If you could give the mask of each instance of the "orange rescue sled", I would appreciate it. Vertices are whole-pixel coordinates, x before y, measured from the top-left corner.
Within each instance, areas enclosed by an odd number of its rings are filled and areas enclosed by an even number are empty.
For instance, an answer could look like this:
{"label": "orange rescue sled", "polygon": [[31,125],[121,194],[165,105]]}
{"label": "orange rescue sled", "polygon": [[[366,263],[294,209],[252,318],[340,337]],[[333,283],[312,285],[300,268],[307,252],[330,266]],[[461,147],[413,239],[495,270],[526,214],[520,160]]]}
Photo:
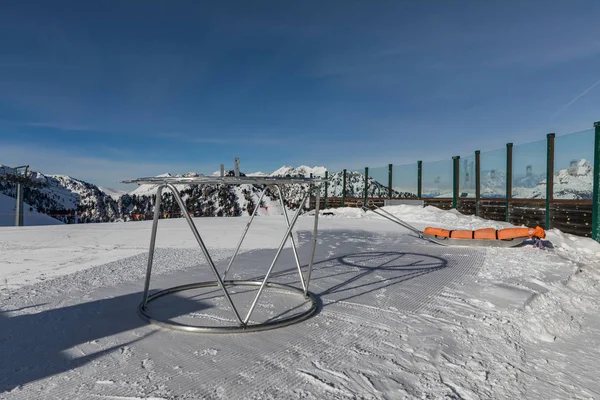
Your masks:
{"label": "orange rescue sled", "polygon": [[369,201],[365,207],[360,201],[356,205],[368,212],[369,210],[415,233],[421,238],[440,245],[478,246],[495,247],[513,247],[518,246],[529,239],[535,238],[539,247],[542,239],[546,237],[546,233],[541,227],[531,228],[520,227],[512,228],[508,228],[497,230],[493,228],[486,228],[475,230],[449,230],[441,228],[432,227],[428,227],[423,231],[421,231],[392,214],[375,205],[373,201]]}
{"label": "orange rescue sled", "polygon": [[545,231],[541,227],[537,226],[534,228],[527,228],[523,227],[507,228],[497,230],[493,228],[486,228],[475,230],[451,230],[433,227],[426,227],[423,234],[433,240],[441,242],[447,241],[456,244],[460,244],[457,242],[462,242],[462,244],[469,245],[471,241],[484,245],[493,245],[491,244],[514,246],[528,239],[535,238],[541,239],[546,237]]}

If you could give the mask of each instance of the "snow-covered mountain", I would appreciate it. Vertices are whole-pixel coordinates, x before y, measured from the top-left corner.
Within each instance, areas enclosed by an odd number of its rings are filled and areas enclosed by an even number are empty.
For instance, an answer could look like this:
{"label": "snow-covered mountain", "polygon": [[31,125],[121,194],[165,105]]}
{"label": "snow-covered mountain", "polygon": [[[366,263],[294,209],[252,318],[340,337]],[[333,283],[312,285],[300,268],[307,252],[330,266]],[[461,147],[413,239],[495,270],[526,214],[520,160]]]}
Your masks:
{"label": "snow-covered mountain", "polygon": [[287,166],[283,166],[277,170],[270,174],[270,176],[291,177],[311,177],[311,173],[313,177],[324,177],[327,170],[325,167],[310,167],[304,165],[297,167]]}
{"label": "snow-covered mountain", "polygon": [[[108,221],[113,219],[116,213],[115,200],[95,185],[64,175],[47,175],[34,171],[30,171],[29,178],[33,185],[26,185],[24,189],[24,201],[41,213],[46,214],[65,222],[74,222],[76,214],[84,220],[97,221]],[[4,179],[0,179],[0,192],[11,197],[16,197],[16,184]],[[14,169],[1,165],[0,173],[4,175],[14,175]]]}
{"label": "snow-covered mountain", "polygon": [[[346,176],[346,197],[363,197],[365,181],[363,173],[356,171],[347,171]],[[339,172],[329,175],[328,196],[333,197],[341,197],[343,190],[343,172]],[[369,176],[368,181],[368,197],[388,197],[389,193],[388,186],[381,183]],[[403,192],[393,189],[392,192],[392,196],[396,198],[408,198],[417,197],[413,194],[408,192]]]}

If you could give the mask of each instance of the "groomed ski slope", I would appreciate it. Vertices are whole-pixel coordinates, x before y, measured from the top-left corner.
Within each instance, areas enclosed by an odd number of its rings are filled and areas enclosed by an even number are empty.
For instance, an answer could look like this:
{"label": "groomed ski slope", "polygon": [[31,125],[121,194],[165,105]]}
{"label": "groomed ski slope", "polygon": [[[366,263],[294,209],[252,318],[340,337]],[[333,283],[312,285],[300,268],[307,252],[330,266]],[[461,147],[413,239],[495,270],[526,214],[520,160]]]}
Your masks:
{"label": "groomed ski slope", "polygon": [[[322,216],[311,289],[323,304],[318,314],[304,323],[266,332],[228,335],[196,335],[163,330],[143,322],[135,312],[141,296],[151,222],[0,228],[0,399],[420,399],[600,399],[600,365],[600,243],[550,230],[544,251],[529,245],[514,249],[445,247],[422,241],[408,231],[372,213],[353,209],[334,209],[334,216]],[[183,218],[160,221],[153,289],[213,278]],[[258,216],[233,272],[236,279],[261,276],[280,241],[284,222],[281,215]],[[172,296],[154,309],[163,317],[193,323],[231,318],[220,296],[197,292]],[[398,206],[384,208],[420,229],[427,225],[468,229],[511,226],[430,207]],[[246,218],[200,218],[194,221],[222,272],[246,222]],[[308,215],[300,217],[296,232],[301,260],[307,260],[313,219]],[[297,284],[289,246],[275,269],[273,280]],[[261,299],[259,316],[276,316],[287,300],[273,292]]]}

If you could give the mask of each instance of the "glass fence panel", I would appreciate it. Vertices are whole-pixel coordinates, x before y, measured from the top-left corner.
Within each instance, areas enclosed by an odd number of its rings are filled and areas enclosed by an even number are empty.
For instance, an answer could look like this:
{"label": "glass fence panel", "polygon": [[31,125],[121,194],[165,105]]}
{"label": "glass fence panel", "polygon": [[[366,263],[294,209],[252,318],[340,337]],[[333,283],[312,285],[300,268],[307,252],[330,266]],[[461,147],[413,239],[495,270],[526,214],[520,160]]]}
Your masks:
{"label": "glass fence panel", "polygon": [[368,187],[368,197],[381,198],[387,198],[389,194],[389,169],[388,165],[383,167],[378,167],[372,168],[370,167],[368,172],[369,176]]}
{"label": "glass fence panel", "polygon": [[[351,198],[360,198],[364,197],[364,169],[360,170],[352,170],[348,169],[346,173],[346,197]],[[341,189],[343,172],[340,176],[340,187]],[[340,190],[340,196],[342,195]]]}
{"label": "glass fence panel", "polygon": [[512,194],[513,198],[531,199],[542,199],[546,197],[546,173],[547,143],[546,139],[534,142],[520,145],[513,146],[513,163],[512,186]]}
{"label": "glass fence panel", "polygon": [[475,155],[470,156],[460,157],[459,170],[459,197],[464,198],[474,198],[476,193],[475,176]]}
{"label": "glass fence panel", "polygon": [[554,177],[553,198],[558,199],[592,199],[593,185],[593,172],[594,143],[595,133],[594,129],[584,131],[555,137]]}
{"label": "glass fence panel", "polygon": [[422,197],[434,197],[449,198],[453,197],[453,159],[431,162],[423,162],[422,171]]}
{"label": "glass fence panel", "polygon": [[418,165],[416,162],[411,164],[397,165],[393,165],[393,174],[392,187],[394,191],[393,197],[398,198],[417,198],[418,176]]}
{"label": "glass fence panel", "polygon": [[342,197],[343,177],[343,171],[328,171],[327,197]]}
{"label": "glass fence panel", "polygon": [[506,198],[506,160],[507,154],[505,148],[492,151],[484,152],[480,153],[480,179],[481,181],[480,198]]}

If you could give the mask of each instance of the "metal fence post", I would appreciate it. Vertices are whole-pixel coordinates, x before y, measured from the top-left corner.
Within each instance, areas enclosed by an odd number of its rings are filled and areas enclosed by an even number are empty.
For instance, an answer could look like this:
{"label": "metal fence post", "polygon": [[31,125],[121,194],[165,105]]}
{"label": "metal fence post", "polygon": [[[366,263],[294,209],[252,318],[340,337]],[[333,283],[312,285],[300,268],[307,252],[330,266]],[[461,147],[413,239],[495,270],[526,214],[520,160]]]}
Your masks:
{"label": "metal fence post", "polygon": [[368,172],[369,168],[367,167],[365,167],[365,173],[364,177],[365,181],[364,186],[364,203],[362,204],[366,205],[367,204],[368,190]]}
{"label": "metal fence post", "polygon": [[600,121],[594,123],[595,132],[594,151],[594,167],[592,211],[592,238],[600,243]]}
{"label": "metal fence post", "polygon": [[458,204],[459,190],[460,190],[459,186],[460,162],[460,156],[453,156],[453,186],[452,209],[456,209]]}
{"label": "metal fence post", "polygon": [[24,199],[24,195],[23,185],[21,182],[17,182],[16,197],[16,203],[15,226],[23,226],[23,215]]}
{"label": "metal fence post", "polygon": [[388,167],[389,171],[388,172],[388,198],[392,199],[392,189],[393,171],[393,164],[389,164]]}
{"label": "metal fence post", "polygon": [[553,199],[553,188],[554,166],[554,157],[555,133],[547,133],[547,166],[546,175],[547,175],[545,210],[545,229],[551,229],[551,215],[550,206]]}
{"label": "metal fence post", "polygon": [[346,191],[346,179],[347,171],[345,168],[343,171],[343,175],[342,192],[342,207],[346,206],[345,205]]}
{"label": "metal fence post", "polygon": [[420,199],[422,198],[422,161],[419,160],[417,163],[418,170],[417,173],[417,198]]}
{"label": "metal fence post", "polygon": [[475,215],[479,217],[480,209],[479,211],[480,203],[481,191],[480,158],[480,150],[476,150],[475,153]]}
{"label": "metal fence post", "polygon": [[506,146],[507,153],[506,178],[506,205],[505,218],[506,222],[509,222],[510,216],[510,204],[512,196],[512,170],[513,164],[512,160],[513,152],[513,143],[507,143]]}
{"label": "metal fence post", "polygon": [[328,171],[325,171],[325,175],[324,192],[324,204],[323,209],[326,209],[327,207],[328,188]]}

